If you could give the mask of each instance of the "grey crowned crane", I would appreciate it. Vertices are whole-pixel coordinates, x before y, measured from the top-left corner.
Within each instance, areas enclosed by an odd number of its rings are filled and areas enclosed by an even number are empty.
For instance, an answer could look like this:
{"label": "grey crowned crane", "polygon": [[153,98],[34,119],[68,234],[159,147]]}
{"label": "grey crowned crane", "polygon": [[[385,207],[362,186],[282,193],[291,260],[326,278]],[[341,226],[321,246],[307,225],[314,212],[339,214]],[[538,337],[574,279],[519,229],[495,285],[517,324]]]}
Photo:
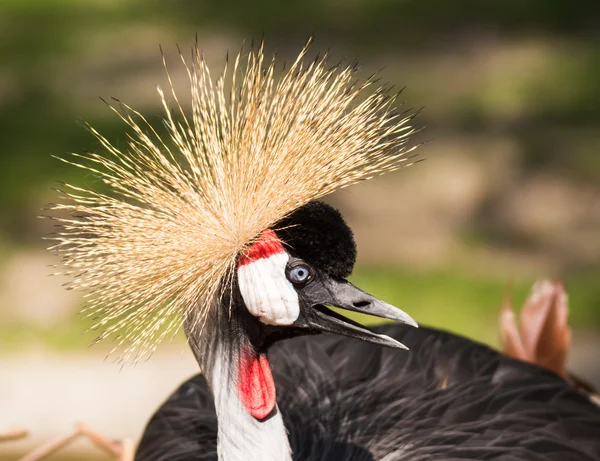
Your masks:
{"label": "grey crowned crane", "polygon": [[[409,163],[410,115],[394,111],[394,98],[384,89],[369,90],[375,81],[354,82],[354,67],[328,66],[326,57],[304,64],[305,49],[285,73],[276,78],[274,59],[266,63],[262,47],[250,51],[244,65],[241,56],[214,83],[197,45],[189,72],[192,100],[191,116],[187,116],[173,90],[174,112],[160,88],[169,140],[164,139],[136,112],[127,105],[115,110],[133,131],[125,151],[120,150],[91,128],[108,154],[84,153],[66,161],[90,171],[104,182],[109,192],[66,186],[67,201],[55,206],[62,229],[54,237],[67,272],[76,274],[71,287],[89,291],[87,311],[102,332],[99,337],[115,336],[128,357],[139,358],[181,325],[203,374],[193,377],[176,391],[150,420],[137,451],[137,460],[285,461],[290,460],[416,461],[425,460],[600,460],[600,409],[555,374],[505,356],[466,339],[433,329],[421,328],[406,314],[345,281],[354,266],[356,251],[352,233],[336,210],[316,200],[331,192]],[[326,306],[366,313],[401,323],[369,330]]]}

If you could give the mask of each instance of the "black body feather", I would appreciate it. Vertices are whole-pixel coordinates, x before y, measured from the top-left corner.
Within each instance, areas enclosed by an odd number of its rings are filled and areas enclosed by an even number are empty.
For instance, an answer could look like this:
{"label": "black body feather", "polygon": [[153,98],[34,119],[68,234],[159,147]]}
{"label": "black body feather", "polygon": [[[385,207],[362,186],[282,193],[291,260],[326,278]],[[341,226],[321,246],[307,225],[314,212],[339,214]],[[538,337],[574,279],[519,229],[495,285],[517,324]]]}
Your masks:
{"label": "black body feather", "polygon": [[[411,461],[433,460],[556,461],[600,461],[600,409],[556,375],[539,367],[509,358],[487,347],[457,336],[427,328],[416,329],[400,325],[387,325],[376,329],[408,345],[411,351],[389,349],[360,341],[332,335],[294,338],[274,345],[269,354],[277,388],[277,401],[288,431],[294,460]],[[197,375],[182,385],[152,417],[140,443],[136,457],[138,461],[216,460],[216,418],[212,395],[203,376]]]}

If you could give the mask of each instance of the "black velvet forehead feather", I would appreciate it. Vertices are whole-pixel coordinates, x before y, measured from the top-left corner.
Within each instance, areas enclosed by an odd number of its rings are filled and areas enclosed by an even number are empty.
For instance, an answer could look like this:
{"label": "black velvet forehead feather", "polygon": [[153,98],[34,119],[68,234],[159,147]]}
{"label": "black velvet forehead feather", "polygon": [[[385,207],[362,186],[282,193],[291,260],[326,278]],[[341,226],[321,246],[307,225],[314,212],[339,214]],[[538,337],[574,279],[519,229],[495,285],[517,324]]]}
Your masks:
{"label": "black velvet forehead feather", "polygon": [[309,264],[335,278],[344,278],[350,275],[355,264],[357,253],[352,231],[344,220],[340,212],[326,203],[316,201],[312,201],[297,210],[274,226],[275,233],[284,243],[289,253],[308,262]]}

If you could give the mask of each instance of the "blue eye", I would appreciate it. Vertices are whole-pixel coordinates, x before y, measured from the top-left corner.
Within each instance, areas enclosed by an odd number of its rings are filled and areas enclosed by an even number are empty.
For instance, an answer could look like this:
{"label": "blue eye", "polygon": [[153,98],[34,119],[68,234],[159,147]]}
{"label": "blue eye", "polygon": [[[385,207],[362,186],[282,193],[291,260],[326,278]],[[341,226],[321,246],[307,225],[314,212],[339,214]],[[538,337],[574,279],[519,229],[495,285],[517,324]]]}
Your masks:
{"label": "blue eye", "polygon": [[290,282],[296,285],[300,285],[306,283],[309,279],[311,275],[311,270],[308,265],[299,264],[294,266],[287,269],[286,272],[287,277]]}

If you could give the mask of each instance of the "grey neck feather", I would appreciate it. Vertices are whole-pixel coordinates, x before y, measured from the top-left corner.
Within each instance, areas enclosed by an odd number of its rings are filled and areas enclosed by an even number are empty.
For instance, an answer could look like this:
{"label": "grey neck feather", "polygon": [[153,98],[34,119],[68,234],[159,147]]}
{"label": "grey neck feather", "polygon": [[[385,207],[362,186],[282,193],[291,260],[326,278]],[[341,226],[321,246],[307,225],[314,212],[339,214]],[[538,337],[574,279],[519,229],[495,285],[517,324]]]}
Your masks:
{"label": "grey neck feather", "polygon": [[234,346],[217,332],[224,331],[215,327],[215,337],[208,341],[200,343],[193,333],[193,328],[189,328],[192,322],[186,321],[186,331],[190,345],[202,370],[205,374],[213,393],[218,423],[217,449],[219,461],[292,461],[292,456],[287,433],[279,410],[277,406],[273,415],[264,421],[257,421],[243,406],[237,392],[237,375],[240,345]]}

